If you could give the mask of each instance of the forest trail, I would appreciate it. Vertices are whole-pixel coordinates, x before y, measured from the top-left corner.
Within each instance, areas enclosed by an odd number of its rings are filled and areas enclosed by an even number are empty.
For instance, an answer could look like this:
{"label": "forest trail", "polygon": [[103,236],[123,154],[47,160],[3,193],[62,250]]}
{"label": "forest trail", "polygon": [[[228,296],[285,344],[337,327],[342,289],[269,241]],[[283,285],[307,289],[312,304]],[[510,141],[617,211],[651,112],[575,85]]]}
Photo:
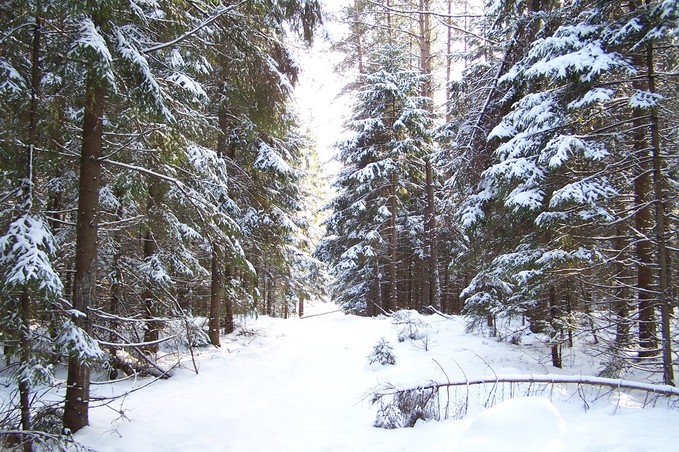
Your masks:
{"label": "forest trail", "polygon": [[[667,451],[666,444],[679,444],[679,432],[667,426],[679,423],[679,412],[662,409],[625,411],[614,416],[609,400],[585,413],[578,402],[553,405],[545,399],[521,399],[511,404],[502,404],[480,415],[481,409],[471,409],[469,419],[419,423],[412,429],[385,430],[372,427],[376,410],[365,396],[378,384],[415,385],[443,377],[439,364],[451,379],[465,378],[461,369],[470,376],[498,373],[544,372],[545,366],[527,344],[520,348],[505,342],[466,333],[463,318],[422,317],[429,339],[426,349],[421,341],[396,342],[398,330],[388,318],[364,318],[335,313],[311,318],[282,320],[265,317],[249,320],[243,330],[255,334],[223,336],[221,349],[206,348],[198,350],[199,375],[192,372],[189,358],[170,380],[157,382],[125,399],[122,408],[127,419],[122,421],[115,411],[97,407],[91,411],[90,426],[77,433],[76,439],[99,451],[357,451],[482,451],[495,444],[503,444],[502,450],[525,450],[527,436],[532,436],[531,449],[600,451],[605,450],[655,450]],[[397,361],[395,366],[368,365],[367,357],[382,336],[392,343]],[[123,391],[133,386],[133,382],[96,388],[99,394]],[[574,354],[571,363],[582,368],[567,371],[580,373],[587,360]],[[307,314],[331,310],[330,305],[322,305]],[[546,433],[536,436],[530,433],[536,429]]]}
{"label": "forest trail", "polygon": [[[131,423],[123,422],[102,431],[103,436],[117,436],[112,430],[124,435],[126,445],[128,441],[145,443],[152,436],[152,446],[158,450],[269,450],[272,444],[288,445],[293,450],[327,450],[327,440],[337,435],[339,429],[346,429],[344,447],[352,443],[351,429],[372,424],[373,414],[361,407],[363,394],[355,392],[357,387],[368,389],[375,383],[369,374],[362,372],[370,346],[366,347],[366,337],[373,337],[375,343],[385,332],[374,326],[390,326],[383,322],[360,322],[347,329],[341,313],[304,319],[280,320],[261,318],[253,328],[254,336],[223,337],[221,350],[203,349],[196,354],[200,364],[198,376],[184,369],[169,380],[144,389],[141,398],[131,396],[122,407]],[[90,421],[93,426],[105,425],[111,413],[105,410],[93,410]],[[214,444],[216,432],[222,438]]]}

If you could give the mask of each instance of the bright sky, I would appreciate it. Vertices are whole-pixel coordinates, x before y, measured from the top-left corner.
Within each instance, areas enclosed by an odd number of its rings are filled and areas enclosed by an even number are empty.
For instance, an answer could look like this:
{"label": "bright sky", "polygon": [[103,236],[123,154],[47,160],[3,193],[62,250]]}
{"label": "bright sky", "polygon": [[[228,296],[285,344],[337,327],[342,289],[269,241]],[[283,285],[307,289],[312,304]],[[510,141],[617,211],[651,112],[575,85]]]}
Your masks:
{"label": "bright sky", "polygon": [[309,125],[310,131],[317,143],[317,149],[326,174],[330,176],[336,174],[340,166],[338,162],[332,160],[335,153],[334,145],[340,137],[343,131],[343,124],[349,112],[349,96],[340,96],[341,88],[351,80],[336,74],[335,65],[343,58],[339,53],[330,51],[331,41],[342,34],[342,25],[332,21],[332,16],[346,0],[323,0],[323,6],[326,20],[322,36],[317,36],[313,48],[309,50],[299,52],[297,56],[302,70],[295,93],[300,114],[305,123]]}

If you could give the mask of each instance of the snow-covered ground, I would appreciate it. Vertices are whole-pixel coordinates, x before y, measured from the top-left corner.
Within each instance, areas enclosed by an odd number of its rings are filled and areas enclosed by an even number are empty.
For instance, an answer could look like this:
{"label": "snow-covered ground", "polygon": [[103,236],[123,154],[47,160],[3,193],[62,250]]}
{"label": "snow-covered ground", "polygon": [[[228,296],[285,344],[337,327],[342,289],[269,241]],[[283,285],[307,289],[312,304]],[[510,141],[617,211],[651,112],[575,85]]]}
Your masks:
{"label": "snow-covered ground", "polygon": [[[387,382],[398,386],[484,375],[555,372],[543,358],[542,344],[518,347],[509,343],[465,333],[464,319],[427,316],[420,318],[427,323],[427,340],[397,342],[398,330],[388,318],[363,318],[335,313],[320,316],[286,320],[264,317],[247,321],[247,330],[256,334],[223,336],[221,349],[205,348],[197,352],[198,375],[193,372],[190,357],[170,380],[159,381],[108,406],[91,409],[90,425],[76,434],[75,439],[99,451],[490,451],[679,451],[679,409],[668,409],[665,401],[652,408],[641,409],[633,399],[611,395],[597,400],[585,412],[581,398],[520,397],[505,400],[486,410],[472,395],[468,416],[462,420],[418,421],[415,427],[389,430],[373,427],[376,411],[367,396],[374,387]],[[396,365],[369,365],[367,357],[383,336],[394,348]],[[594,362],[580,353],[565,354],[565,359],[571,367],[558,373],[592,374]],[[150,381],[144,379],[96,387],[97,395],[119,394]],[[318,304],[314,313],[333,310],[335,306]]]}

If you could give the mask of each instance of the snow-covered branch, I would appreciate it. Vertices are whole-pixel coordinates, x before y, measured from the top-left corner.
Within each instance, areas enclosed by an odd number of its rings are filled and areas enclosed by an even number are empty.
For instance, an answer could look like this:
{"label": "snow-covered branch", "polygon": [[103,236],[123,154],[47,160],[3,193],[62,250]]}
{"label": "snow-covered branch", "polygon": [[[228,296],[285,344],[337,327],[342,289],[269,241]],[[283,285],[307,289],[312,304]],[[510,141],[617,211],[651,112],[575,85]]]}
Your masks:
{"label": "snow-covered branch", "polygon": [[143,50],[142,52],[147,54],[173,46],[195,34],[210,24],[224,15],[237,9],[247,1],[243,0],[239,2],[239,3],[222,8],[217,11],[214,16],[209,18],[191,30],[172,40]]}
{"label": "snow-covered branch", "polygon": [[[666,396],[674,407],[679,403],[679,388],[667,385],[660,385],[592,376],[541,374],[511,374],[487,376],[473,379],[439,382],[432,381],[424,385],[405,387],[397,387],[390,385],[384,385],[370,394],[372,403],[379,406],[374,426],[388,429],[414,426],[417,420],[448,419],[451,409],[455,418],[464,417],[469,409],[470,399],[474,394],[483,399],[481,403],[487,407],[508,398],[548,393],[551,397],[556,393],[555,386],[571,384],[579,386],[577,392],[588,408],[590,402],[615,391],[640,391],[645,394],[643,406],[655,403],[659,397]],[[611,388],[609,393],[597,391],[592,395],[584,390],[585,387],[599,388]],[[490,385],[486,392],[472,393],[470,387]],[[455,392],[455,388],[464,388],[461,393]]]}

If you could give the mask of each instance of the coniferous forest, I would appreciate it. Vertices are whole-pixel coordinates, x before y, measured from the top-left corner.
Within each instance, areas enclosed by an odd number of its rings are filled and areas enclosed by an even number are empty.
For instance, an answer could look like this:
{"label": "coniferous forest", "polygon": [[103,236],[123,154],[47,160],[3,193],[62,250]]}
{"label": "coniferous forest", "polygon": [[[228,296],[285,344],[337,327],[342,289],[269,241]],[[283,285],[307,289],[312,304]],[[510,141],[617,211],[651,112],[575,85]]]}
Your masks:
{"label": "coniferous forest", "polygon": [[[319,0],[166,1],[128,0],[5,0],[0,6],[0,341],[3,347],[2,376],[15,391],[0,411],[0,431],[26,451],[49,436],[63,442],[87,424],[91,382],[139,374],[169,379],[173,371],[156,360],[160,349],[190,354],[195,347],[220,346],[220,335],[232,333],[240,316],[303,317],[305,301],[328,296],[348,313],[369,316],[388,315],[400,309],[466,317],[470,329],[516,342],[527,332],[544,337],[552,367],[564,368],[563,351],[584,337],[602,360],[599,376],[619,377],[632,368],[652,381],[674,386],[679,347],[678,296],[679,209],[675,201],[679,187],[679,3],[675,0],[347,0],[339,12],[326,16]],[[331,199],[318,203],[326,182],[312,133],[297,114],[292,93],[302,70],[293,52],[325,37],[323,23],[340,22],[344,31],[332,48],[344,57],[336,69],[346,82],[343,93],[354,102],[335,150],[341,168],[333,181]],[[41,401],[41,393],[60,378],[66,389],[62,400]]]}
{"label": "coniferous forest", "polygon": [[604,375],[615,375],[628,366],[641,367],[669,385],[674,383],[673,364],[676,360],[677,267],[672,264],[677,251],[676,170],[676,53],[679,5],[673,1],[493,1],[484,6],[462,2],[422,0],[418,3],[357,1],[344,12],[352,31],[340,45],[348,54],[346,64],[357,67],[358,77],[349,88],[357,98],[347,127],[352,134],[338,145],[342,168],[335,183],[337,195],[330,203],[326,235],[316,253],[330,265],[335,299],[347,310],[371,315],[404,308],[468,315],[474,326],[511,335],[527,330],[549,336],[552,366],[562,367],[561,352],[580,335],[591,335],[608,360]]}

